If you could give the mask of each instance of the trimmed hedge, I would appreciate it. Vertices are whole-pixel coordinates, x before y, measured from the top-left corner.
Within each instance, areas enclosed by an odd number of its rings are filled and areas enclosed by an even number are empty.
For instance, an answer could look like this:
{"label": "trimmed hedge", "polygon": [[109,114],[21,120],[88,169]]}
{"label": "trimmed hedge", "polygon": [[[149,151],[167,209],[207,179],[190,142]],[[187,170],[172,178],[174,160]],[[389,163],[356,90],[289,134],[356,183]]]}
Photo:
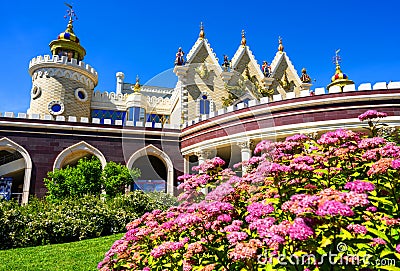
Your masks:
{"label": "trimmed hedge", "polygon": [[172,196],[162,193],[151,193],[147,194],[142,191],[135,191],[125,195],[121,195],[111,199],[103,200],[99,196],[87,195],[81,198],[68,198],[59,202],[49,202],[35,198],[30,199],[29,204],[20,207],[15,201],[0,201],[0,249],[5,249],[50,244],[69,242],[124,232],[127,223],[147,212],[157,209],[165,209],[172,205],[176,205],[176,200]]}

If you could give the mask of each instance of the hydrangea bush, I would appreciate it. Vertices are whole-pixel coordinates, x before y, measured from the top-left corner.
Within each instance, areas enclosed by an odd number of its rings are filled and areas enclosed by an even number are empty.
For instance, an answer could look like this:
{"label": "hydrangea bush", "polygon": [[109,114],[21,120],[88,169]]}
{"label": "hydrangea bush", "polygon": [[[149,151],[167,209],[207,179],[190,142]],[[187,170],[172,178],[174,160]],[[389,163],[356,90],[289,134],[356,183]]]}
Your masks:
{"label": "hydrangea bush", "polygon": [[[242,164],[248,169],[242,178],[230,169],[223,169],[224,161],[217,157],[207,161],[195,168],[203,173],[179,177],[183,183],[178,187],[184,191],[180,196],[182,204],[167,211],[156,210],[137,219],[127,225],[127,232],[123,238],[115,242],[98,266],[100,270],[277,270],[371,270],[375,269],[398,270],[400,259],[399,209],[400,205],[399,179],[400,169],[400,147],[380,137],[367,137],[367,135],[342,129],[322,134],[318,140],[302,135],[294,135],[281,142],[262,141],[255,147],[255,156]],[[383,112],[370,111],[360,116],[360,120],[366,120],[372,124],[371,129],[378,129],[374,122],[376,118],[385,117]],[[206,195],[202,193],[207,189],[211,191]]]}

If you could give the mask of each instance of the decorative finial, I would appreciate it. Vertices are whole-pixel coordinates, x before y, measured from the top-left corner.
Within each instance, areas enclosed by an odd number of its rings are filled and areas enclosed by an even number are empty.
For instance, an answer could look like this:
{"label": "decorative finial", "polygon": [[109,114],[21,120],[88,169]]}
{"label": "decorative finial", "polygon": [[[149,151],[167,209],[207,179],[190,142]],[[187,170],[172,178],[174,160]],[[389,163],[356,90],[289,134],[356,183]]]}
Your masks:
{"label": "decorative finial", "polygon": [[140,79],[138,75],[136,77],[136,82],[133,89],[134,91],[134,93],[138,93],[140,92],[141,86],[139,82]]}
{"label": "decorative finial", "polygon": [[282,53],[284,51],[284,47],[282,43],[282,38],[280,35],[278,38],[279,45],[278,47],[278,51],[280,51]]}
{"label": "decorative finial", "polygon": [[73,33],[73,27],[72,23],[76,20],[78,20],[78,18],[74,10],[73,9],[72,5],[68,4],[69,3],[64,3],[69,9],[67,10],[67,14],[63,17],[65,18],[69,18],[69,22],[68,23],[66,32]]}
{"label": "decorative finial", "polygon": [[242,33],[242,37],[241,44],[244,48],[246,45],[246,41],[245,32],[243,29],[241,33]]}
{"label": "decorative finial", "polygon": [[201,22],[200,25],[200,30],[199,37],[200,39],[204,39],[205,37],[204,29],[203,22]]}
{"label": "decorative finial", "polygon": [[335,52],[335,56],[333,58],[333,62],[336,66],[336,67],[340,66],[341,61],[341,57],[339,55],[340,49],[337,49]]}

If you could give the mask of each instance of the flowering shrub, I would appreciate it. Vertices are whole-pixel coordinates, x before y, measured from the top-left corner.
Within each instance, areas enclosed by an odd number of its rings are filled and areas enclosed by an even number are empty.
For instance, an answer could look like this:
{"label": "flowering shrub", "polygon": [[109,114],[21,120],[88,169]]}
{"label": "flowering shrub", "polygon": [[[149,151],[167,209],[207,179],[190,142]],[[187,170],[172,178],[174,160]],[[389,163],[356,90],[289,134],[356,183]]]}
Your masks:
{"label": "flowering shrub", "polygon": [[[399,190],[400,162],[400,147],[379,137],[367,138],[362,134],[347,130],[340,129],[323,135],[316,141],[303,135],[296,135],[276,143],[263,141],[256,146],[254,157],[244,163],[248,170],[241,178],[230,169],[222,169],[223,162],[219,157],[209,160],[195,168],[203,173],[181,176],[183,193],[179,196],[183,203],[166,211],[155,210],[127,224],[127,234],[112,246],[98,266],[100,270],[277,270],[366,270],[370,267],[397,270],[395,266],[377,266],[385,258],[387,263],[400,265],[400,194]],[[384,116],[369,114],[359,116],[363,120]],[[207,187],[212,189],[206,196],[202,193]]]}
{"label": "flowering shrub", "polygon": [[31,198],[28,204],[21,206],[15,201],[10,201],[0,200],[0,249],[4,249],[69,242],[124,232],[126,223],[144,214],[155,209],[167,209],[174,204],[174,198],[164,193],[145,193],[142,191],[135,191],[125,195],[121,195],[104,200],[98,196],[90,195],[86,195],[80,198],[68,198],[55,202],[51,202],[35,198]]}

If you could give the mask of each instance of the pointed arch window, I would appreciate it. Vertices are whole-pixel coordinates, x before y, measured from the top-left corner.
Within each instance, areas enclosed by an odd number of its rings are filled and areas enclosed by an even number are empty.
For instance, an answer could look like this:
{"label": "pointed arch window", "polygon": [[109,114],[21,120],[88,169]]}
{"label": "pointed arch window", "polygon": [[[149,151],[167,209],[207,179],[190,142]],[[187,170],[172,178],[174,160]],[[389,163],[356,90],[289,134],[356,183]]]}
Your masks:
{"label": "pointed arch window", "polygon": [[202,95],[200,101],[200,113],[201,115],[205,114],[209,114],[210,112],[210,99],[209,101],[207,95]]}

